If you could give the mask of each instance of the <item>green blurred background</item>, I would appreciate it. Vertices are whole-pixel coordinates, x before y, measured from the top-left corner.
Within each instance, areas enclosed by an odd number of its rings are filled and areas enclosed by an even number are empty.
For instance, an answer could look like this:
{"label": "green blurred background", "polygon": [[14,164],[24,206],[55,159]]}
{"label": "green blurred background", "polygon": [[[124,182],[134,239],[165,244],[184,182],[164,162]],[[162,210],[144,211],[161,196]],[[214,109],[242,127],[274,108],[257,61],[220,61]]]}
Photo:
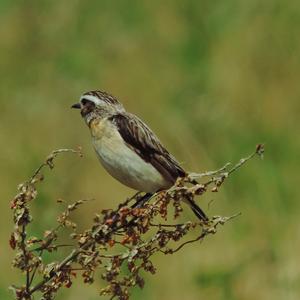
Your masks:
{"label": "green blurred background", "polygon": [[[0,0],[0,112],[1,214],[0,299],[10,299],[9,284],[21,282],[21,276],[9,265],[14,253],[7,247],[12,224],[9,202],[16,192],[16,185],[26,179],[52,149],[82,145],[85,155],[82,160],[71,155],[59,159],[55,170],[46,174],[46,180],[40,188],[40,199],[33,204],[35,223],[31,230],[36,234],[53,225],[58,209],[55,200],[60,197],[70,201],[91,196],[98,200],[84,206],[75,218],[83,229],[90,224],[94,212],[102,208],[115,207],[119,201],[133,193],[105,173],[98,163],[92,148],[88,131],[78,113],[69,108],[83,92],[93,89],[103,89],[117,96],[129,110],[145,120],[188,171],[202,171],[217,168],[229,161],[233,162],[252,151],[257,143],[264,142],[267,150],[264,161],[254,160],[228,180],[218,194],[208,194],[200,201],[210,215],[220,214],[227,215],[241,211],[242,216],[220,229],[217,235],[208,238],[204,243],[187,247],[182,252],[172,256],[157,255],[154,261],[159,270],[155,276],[147,275],[145,290],[133,290],[133,299],[212,299],[300,299],[300,263],[299,182],[300,142],[299,138],[300,92],[300,6],[299,1],[288,0],[172,1],[18,1]],[[71,289],[60,292],[58,299],[97,299],[101,283],[84,287],[78,279]],[[215,200],[208,211],[207,205],[210,200]],[[186,219],[193,216],[186,210]]]}

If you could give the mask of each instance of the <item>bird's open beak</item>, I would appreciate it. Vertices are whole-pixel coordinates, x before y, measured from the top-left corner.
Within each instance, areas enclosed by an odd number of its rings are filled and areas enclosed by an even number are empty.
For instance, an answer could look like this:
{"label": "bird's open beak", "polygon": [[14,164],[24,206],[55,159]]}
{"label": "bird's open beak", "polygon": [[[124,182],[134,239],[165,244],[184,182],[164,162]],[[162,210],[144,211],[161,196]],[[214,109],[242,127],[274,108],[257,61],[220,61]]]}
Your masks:
{"label": "bird's open beak", "polygon": [[81,107],[80,103],[76,103],[72,105],[71,108],[80,109]]}

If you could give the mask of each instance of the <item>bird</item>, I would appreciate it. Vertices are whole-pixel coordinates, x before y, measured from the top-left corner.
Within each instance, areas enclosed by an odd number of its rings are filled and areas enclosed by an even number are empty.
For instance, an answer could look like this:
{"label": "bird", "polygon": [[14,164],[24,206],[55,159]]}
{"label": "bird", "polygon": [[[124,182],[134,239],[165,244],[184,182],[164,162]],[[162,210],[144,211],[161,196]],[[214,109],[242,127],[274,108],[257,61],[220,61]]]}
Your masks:
{"label": "bird", "polygon": [[[162,144],[159,139],[155,134],[140,118],[133,114],[126,111],[124,107],[117,98],[104,91],[94,90],[82,94],[78,103],[73,104],[70,108],[80,109],[80,113],[91,133],[92,143],[98,158],[105,170],[113,177],[123,184],[139,192],[145,192],[145,196],[133,207],[140,207],[157,192],[168,189],[173,186],[177,179],[187,176],[187,172],[183,169],[175,158],[168,151]],[[191,199],[185,199],[185,201],[200,220],[207,222],[208,218],[201,208]]]}

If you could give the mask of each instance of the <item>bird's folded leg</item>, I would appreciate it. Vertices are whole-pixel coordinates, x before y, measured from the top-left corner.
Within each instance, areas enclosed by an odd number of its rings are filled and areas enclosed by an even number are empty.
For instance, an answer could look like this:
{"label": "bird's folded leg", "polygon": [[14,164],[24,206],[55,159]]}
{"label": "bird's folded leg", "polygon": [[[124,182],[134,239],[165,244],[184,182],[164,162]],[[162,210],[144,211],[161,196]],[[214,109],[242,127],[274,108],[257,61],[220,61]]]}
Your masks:
{"label": "bird's folded leg", "polygon": [[138,197],[141,192],[139,192],[141,191],[137,192],[132,196],[131,197],[126,199],[127,200],[119,204],[118,209],[118,211],[123,207],[127,206],[129,203],[137,198],[139,199]]}
{"label": "bird's folded leg", "polygon": [[136,203],[135,203],[130,207],[133,208],[139,208],[143,207],[146,202],[155,194],[151,193],[146,193],[146,194],[141,197],[142,198],[137,199]]}

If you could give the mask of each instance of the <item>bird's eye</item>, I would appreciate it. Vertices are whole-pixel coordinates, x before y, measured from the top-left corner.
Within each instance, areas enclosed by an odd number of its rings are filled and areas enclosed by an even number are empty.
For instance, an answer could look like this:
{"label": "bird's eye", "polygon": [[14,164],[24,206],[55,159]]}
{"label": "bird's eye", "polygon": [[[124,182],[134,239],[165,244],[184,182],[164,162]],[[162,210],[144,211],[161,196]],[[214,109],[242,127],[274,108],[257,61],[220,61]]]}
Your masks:
{"label": "bird's eye", "polygon": [[95,108],[95,103],[92,101],[88,99],[84,98],[82,100],[81,98],[81,103],[83,107],[91,109]]}
{"label": "bird's eye", "polygon": [[82,99],[81,102],[84,106],[85,105],[89,102],[90,102],[90,101],[86,99]]}

